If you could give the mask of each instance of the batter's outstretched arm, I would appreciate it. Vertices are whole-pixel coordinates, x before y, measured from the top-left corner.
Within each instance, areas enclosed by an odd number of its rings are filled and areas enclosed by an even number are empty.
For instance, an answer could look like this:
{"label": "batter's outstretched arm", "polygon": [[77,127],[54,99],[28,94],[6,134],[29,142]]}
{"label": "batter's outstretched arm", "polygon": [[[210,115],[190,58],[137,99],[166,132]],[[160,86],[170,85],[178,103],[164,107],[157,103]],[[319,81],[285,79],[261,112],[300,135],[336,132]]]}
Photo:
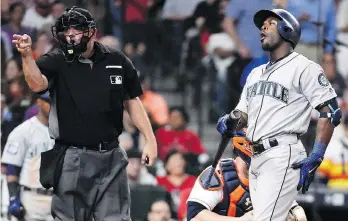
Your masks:
{"label": "batter's outstretched arm", "polygon": [[[334,130],[334,126],[331,123],[330,119],[326,118],[320,118],[317,125],[316,137],[316,141],[323,143],[327,145],[328,145],[330,141]],[[329,107],[325,106],[318,111],[321,113],[330,113],[330,111]]]}
{"label": "batter's outstretched arm", "polygon": [[300,180],[297,189],[298,190],[302,189],[302,194],[308,191],[310,185],[313,180],[316,170],[320,165],[324,158],[325,152],[328,145],[331,139],[334,129],[334,127],[338,126],[341,120],[342,113],[337,103],[336,98],[327,101],[315,108],[320,112],[320,116],[317,127],[317,133],[316,138],[311,155],[307,158],[303,160],[292,165],[292,169],[300,169]]}

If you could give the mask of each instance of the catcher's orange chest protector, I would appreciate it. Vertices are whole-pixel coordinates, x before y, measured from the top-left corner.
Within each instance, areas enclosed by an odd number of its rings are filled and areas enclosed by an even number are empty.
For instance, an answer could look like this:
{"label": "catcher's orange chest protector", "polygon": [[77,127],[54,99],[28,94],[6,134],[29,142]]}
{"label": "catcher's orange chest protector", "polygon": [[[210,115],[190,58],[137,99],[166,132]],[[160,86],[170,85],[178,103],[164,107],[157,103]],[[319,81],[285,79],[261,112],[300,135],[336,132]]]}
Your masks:
{"label": "catcher's orange chest protector", "polygon": [[238,174],[238,170],[233,159],[222,159],[220,162],[220,172],[218,172],[220,178],[222,179],[223,187],[222,186],[224,196],[222,201],[213,209],[213,212],[220,214],[218,215],[228,216],[239,217],[243,215],[252,209],[251,201],[249,191],[248,183],[248,179],[239,177]]}

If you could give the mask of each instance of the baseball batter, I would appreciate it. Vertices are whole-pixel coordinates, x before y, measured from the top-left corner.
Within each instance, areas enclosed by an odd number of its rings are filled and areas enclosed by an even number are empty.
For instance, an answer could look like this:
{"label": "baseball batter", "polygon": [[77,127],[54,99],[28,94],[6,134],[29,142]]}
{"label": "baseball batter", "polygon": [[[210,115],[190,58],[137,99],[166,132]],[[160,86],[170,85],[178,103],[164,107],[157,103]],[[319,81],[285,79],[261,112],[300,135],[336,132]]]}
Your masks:
{"label": "baseball batter", "polygon": [[[254,23],[260,30],[260,39],[263,50],[269,52],[270,58],[269,62],[253,69],[249,75],[238,105],[235,109],[242,111],[242,117],[236,130],[248,126],[246,136],[251,143],[252,155],[249,173],[250,192],[254,210],[253,220],[285,220],[289,210],[298,192],[302,188],[303,194],[307,191],[317,169],[323,159],[326,148],[331,138],[334,129],[340,122],[342,115],[336,100],[336,94],[326,77],[321,66],[294,51],[295,45],[299,42],[301,31],[299,23],[289,12],[280,9],[260,10],[254,15]],[[320,117],[318,122],[316,140],[311,154],[307,159],[304,147],[298,137],[307,131],[313,108],[320,112]],[[222,134],[226,133],[233,137],[235,129],[229,129],[226,124],[227,114],[219,119],[217,126],[218,131]]]}
{"label": "baseball batter", "polygon": [[[231,221],[243,221],[252,220],[252,203],[250,199],[248,174],[248,170],[250,163],[251,156],[250,145],[246,140],[244,135],[238,135],[232,138],[233,143],[232,150],[236,158],[234,159],[231,158],[221,159],[214,173],[214,177],[210,184],[209,188],[205,188],[202,184],[209,171],[208,168],[202,172],[200,176],[198,177],[187,201],[187,220],[202,221],[221,221],[226,220]],[[286,219],[288,221],[306,221],[307,219],[304,210],[294,201]]]}
{"label": "baseball batter", "polygon": [[3,153],[2,162],[6,170],[9,194],[10,200],[8,210],[9,215],[16,217],[19,220],[54,220],[51,216],[51,209],[52,191],[44,189],[41,185],[39,179],[40,157],[41,152],[44,152],[53,147],[55,141],[50,138],[47,125],[48,123],[48,115],[50,107],[48,94],[44,94],[37,100],[40,110],[37,115],[17,126],[10,134]]}

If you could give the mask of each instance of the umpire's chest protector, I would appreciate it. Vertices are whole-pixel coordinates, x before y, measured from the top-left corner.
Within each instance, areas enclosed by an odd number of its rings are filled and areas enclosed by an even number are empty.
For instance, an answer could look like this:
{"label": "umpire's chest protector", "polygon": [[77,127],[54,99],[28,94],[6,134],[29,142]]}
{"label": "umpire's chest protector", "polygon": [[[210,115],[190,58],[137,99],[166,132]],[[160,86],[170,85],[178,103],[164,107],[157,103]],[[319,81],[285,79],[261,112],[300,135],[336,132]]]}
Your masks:
{"label": "umpire's chest protector", "polygon": [[220,215],[227,216],[239,217],[243,215],[248,211],[251,210],[251,202],[248,185],[248,179],[242,179],[238,176],[236,167],[234,161],[231,159],[222,159],[220,163],[221,165],[221,170],[223,177],[224,182],[223,193],[223,199],[212,211]]}

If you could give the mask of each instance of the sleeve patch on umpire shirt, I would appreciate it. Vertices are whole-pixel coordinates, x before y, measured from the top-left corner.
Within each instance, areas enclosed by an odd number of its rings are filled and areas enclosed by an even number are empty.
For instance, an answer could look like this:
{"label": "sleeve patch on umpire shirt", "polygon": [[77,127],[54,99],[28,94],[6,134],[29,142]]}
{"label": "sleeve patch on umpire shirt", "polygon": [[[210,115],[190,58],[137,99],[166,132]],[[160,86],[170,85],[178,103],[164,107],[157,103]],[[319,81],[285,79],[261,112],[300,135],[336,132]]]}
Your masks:
{"label": "sleeve patch on umpire shirt", "polygon": [[19,144],[17,143],[11,143],[13,144],[9,144],[7,148],[7,152],[10,154],[15,155],[18,153],[19,148]]}
{"label": "sleeve patch on umpire shirt", "polygon": [[324,73],[320,73],[318,77],[318,81],[321,86],[325,87],[329,86],[329,81],[325,75]]}

